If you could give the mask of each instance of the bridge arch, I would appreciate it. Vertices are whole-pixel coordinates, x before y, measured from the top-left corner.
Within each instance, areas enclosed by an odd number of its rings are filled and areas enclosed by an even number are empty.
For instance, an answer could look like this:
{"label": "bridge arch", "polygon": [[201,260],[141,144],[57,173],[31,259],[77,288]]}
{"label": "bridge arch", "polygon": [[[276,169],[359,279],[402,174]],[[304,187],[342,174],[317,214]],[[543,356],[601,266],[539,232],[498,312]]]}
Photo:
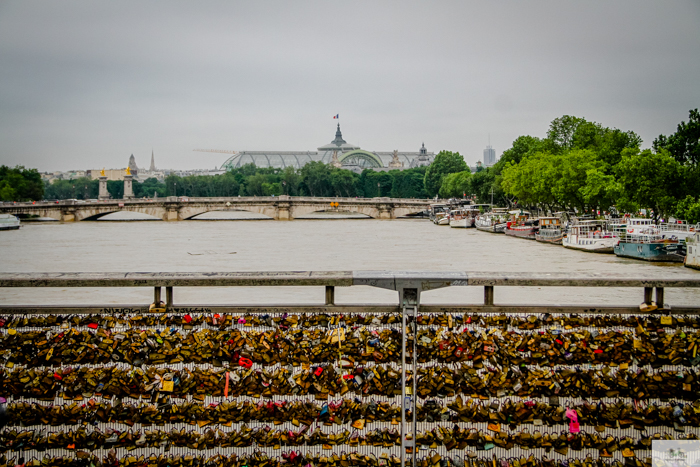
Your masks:
{"label": "bridge arch", "polygon": [[276,218],[276,209],[274,205],[266,204],[257,204],[253,203],[249,204],[237,204],[234,206],[229,207],[225,206],[214,206],[204,203],[200,204],[188,203],[186,205],[182,205],[179,210],[178,218],[182,220],[190,220],[195,217],[204,213],[220,211],[224,212],[229,211],[242,211],[260,214],[273,219]]}

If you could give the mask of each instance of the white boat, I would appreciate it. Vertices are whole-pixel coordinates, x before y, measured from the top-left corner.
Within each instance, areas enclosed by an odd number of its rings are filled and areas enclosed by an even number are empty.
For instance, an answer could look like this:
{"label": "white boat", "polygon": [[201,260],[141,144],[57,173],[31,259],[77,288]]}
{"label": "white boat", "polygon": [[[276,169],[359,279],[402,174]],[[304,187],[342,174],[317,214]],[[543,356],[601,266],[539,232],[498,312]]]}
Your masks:
{"label": "white boat", "polygon": [[[429,216],[431,220],[434,224],[439,224],[440,220],[449,215],[449,207],[445,204],[431,204],[429,210]],[[449,222],[449,217],[447,221]]]}
{"label": "white boat", "polygon": [[684,241],[693,236],[696,230],[697,226],[681,222],[669,223],[660,224],[659,227],[663,238],[668,238],[674,240]]}
{"label": "white boat", "polygon": [[0,214],[0,230],[16,230],[20,228],[20,220],[16,216],[9,214]]}
{"label": "white boat", "polygon": [[449,224],[451,228],[464,228],[471,227],[472,218],[462,209],[457,209],[450,212],[449,220]]}
{"label": "white boat", "polygon": [[507,208],[494,208],[492,211],[478,215],[475,219],[475,227],[480,230],[495,233],[504,233],[507,224],[508,216]]}
{"label": "white boat", "polygon": [[567,236],[562,239],[562,245],[566,248],[599,253],[613,253],[615,245],[619,239],[611,232],[605,229],[602,222],[594,220],[589,221],[584,221],[572,225]]}
{"label": "white boat", "polygon": [[695,269],[700,270],[700,224],[693,227],[694,232],[691,237],[686,238],[686,255],[684,263],[685,266],[691,268]]}

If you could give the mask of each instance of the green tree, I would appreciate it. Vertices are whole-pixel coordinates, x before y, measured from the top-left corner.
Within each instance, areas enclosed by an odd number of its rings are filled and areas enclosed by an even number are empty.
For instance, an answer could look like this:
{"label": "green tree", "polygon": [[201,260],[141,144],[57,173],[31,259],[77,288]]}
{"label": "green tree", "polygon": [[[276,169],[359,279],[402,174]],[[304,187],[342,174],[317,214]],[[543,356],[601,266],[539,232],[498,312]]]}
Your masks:
{"label": "green tree", "polygon": [[620,187],[620,203],[627,211],[634,207],[652,209],[654,221],[674,213],[679,196],[679,192],[682,188],[683,171],[681,166],[667,150],[663,149],[656,153],[648,149],[641,151],[637,149],[624,149],[620,163],[615,167],[615,170]]}
{"label": "green tree", "polygon": [[426,198],[427,194],[425,190],[424,181],[426,167],[417,167],[404,170],[394,170],[389,172],[392,177],[392,187],[389,195],[394,198]]}
{"label": "green tree", "polygon": [[468,171],[469,169],[463,157],[458,152],[444,151],[440,151],[436,156],[433,162],[426,170],[424,181],[425,189],[429,196],[435,196],[439,191],[444,177],[449,174]]}
{"label": "green tree", "polygon": [[661,135],[654,140],[653,145],[655,152],[659,152],[663,149],[667,150],[674,158],[678,162],[685,165],[698,166],[700,163],[700,114],[697,109],[689,110],[689,118],[688,123],[682,121],[677,127],[677,132],[669,136]]}
{"label": "green tree", "polygon": [[550,123],[550,127],[547,134],[547,138],[553,142],[557,147],[563,150],[570,149],[573,147],[574,141],[574,136],[580,125],[586,123],[585,119],[567,115],[555,119]]}
{"label": "green tree", "polygon": [[506,149],[502,154],[498,162],[491,168],[495,173],[494,175],[501,174],[504,167],[510,163],[517,164],[525,157],[536,152],[540,152],[551,151],[553,147],[551,141],[531,136],[520,136],[513,141],[511,148]]}
{"label": "green tree", "polygon": [[318,161],[316,162],[310,162],[304,165],[301,170],[301,179],[306,192],[311,196],[322,197],[332,196],[332,186],[330,182],[330,167],[322,162]]}
{"label": "green tree", "polygon": [[41,176],[36,169],[26,169],[22,166],[17,166],[13,168],[3,165],[0,168],[0,199],[4,201],[34,201],[43,199],[44,195],[44,183],[41,178]]}
{"label": "green tree", "polygon": [[448,174],[443,179],[439,194],[443,198],[461,198],[466,195],[470,197],[471,193],[470,180],[472,176],[471,171],[467,170],[461,172]]}
{"label": "green tree", "polygon": [[676,210],[676,217],[685,220],[689,223],[694,224],[700,223],[700,200],[688,194],[683,200],[679,201]]}

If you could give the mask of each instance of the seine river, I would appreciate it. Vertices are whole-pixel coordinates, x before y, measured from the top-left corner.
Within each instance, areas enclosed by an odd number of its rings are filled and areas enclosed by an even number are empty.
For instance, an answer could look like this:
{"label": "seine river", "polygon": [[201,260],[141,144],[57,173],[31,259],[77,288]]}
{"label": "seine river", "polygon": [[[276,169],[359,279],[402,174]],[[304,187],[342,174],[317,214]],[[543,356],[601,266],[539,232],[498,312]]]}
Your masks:
{"label": "seine river", "polygon": [[[699,277],[700,273],[675,264],[654,264],[604,255],[567,250],[562,247],[477,231],[437,226],[426,220],[333,219],[329,220],[261,221],[244,220],[226,221],[197,220],[177,222],[123,222],[27,223],[18,231],[0,232],[1,272],[150,272],[356,270],[535,272],[608,272],[615,275],[662,277]],[[175,288],[175,302],[179,304],[248,304],[265,303],[274,304],[323,303],[324,293],[321,287],[297,288]],[[495,303],[610,304],[638,305],[642,300],[642,289],[565,288],[528,288],[502,287],[495,290]],[[126,289],[0,289],[0,301],[4,304],[142,304],[152,302],[152,290],[144,288]],[[336,303],[396,303],[397,293],[366,287],[336,289]],[[426,303],[482,303],[483,288],[454,287],[424,293],[421,300]],[[700,303],[700,290],[668,289],[665,300],[672,305],[687,305]]]}

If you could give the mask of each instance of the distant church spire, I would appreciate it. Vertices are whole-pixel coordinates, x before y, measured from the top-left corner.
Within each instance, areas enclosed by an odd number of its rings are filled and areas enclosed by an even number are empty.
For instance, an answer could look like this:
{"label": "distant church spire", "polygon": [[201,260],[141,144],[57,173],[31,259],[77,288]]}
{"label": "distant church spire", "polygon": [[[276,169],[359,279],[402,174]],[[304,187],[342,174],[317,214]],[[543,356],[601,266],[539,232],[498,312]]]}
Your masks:
{"label": "distant church spire", "polygon": [[154,154],[152,149],[152,154],[150,166],[149,171],[153,172],[157,170],[156,169],[154,159]]}

